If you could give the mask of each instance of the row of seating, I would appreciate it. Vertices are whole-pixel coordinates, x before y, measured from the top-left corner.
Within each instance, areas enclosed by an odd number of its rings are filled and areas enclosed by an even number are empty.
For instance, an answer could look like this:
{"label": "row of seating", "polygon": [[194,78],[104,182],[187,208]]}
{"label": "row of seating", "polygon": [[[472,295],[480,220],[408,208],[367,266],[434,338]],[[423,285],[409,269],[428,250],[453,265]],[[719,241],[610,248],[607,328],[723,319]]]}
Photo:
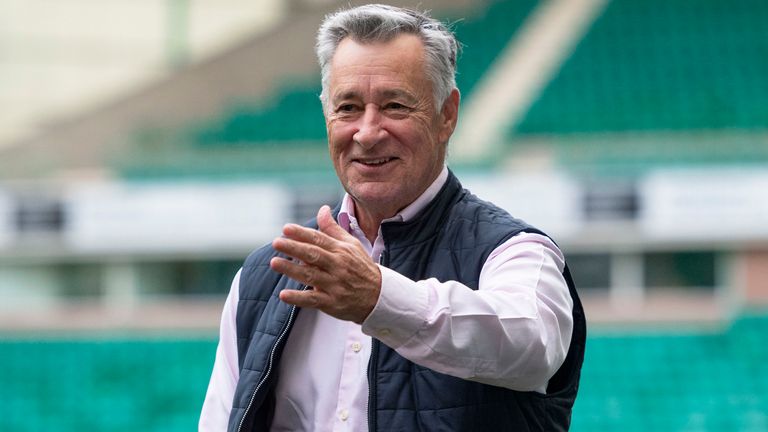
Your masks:
{"label": "row of seating", "polygon": [[[576,432],[641,431],[768,431],[768,345],[764,342],[768,329],[768,311],[741,316],[728,328],[720,330],[686,330],[669,328],[654,331],[590,329],[579,395],[574,409],[572,430]],[[146,338],[126,337],[34,340],[10,339],[6,337],[0,345],[0,430],[19,432],[46,430],[69,432],[89,430],[165,432],[194,430],[212,366],[216,343],[213,338]]]}
{"label": "row of seating", "polygon": [[[661,167],[694,168],[733,166],[742,167],[753,165],[762,165],[768,162],[768,143],[765,136],[754,135],[748,138],[740,132],[730,136],[729,131],[712,131],[698,131],[692,135],[680,134],[671,134],[665,131],[654,134],[643,133],[635,138],[621,134],[591,135],[570,134],[552,137],[546,141],[553,153],[556,162],[573,173],[589,176],[639,176],[650,170]],[[515,151],[515,146],[525,138],[518,136],[511,144],[511,150]]]}
{"label": "row of seating", "polygon": [[[494,0],[489,2],[487,7],[478,11],[476,15],[469,16],[453,23],[453,28],[462,46],[462,50],[457,61],[457,86],[460,90],[464,99],[469,100],[476,84],[480,82],[492,63],[505,48],[539,2],[532,0],[518,0],[512,1]],[[450,17],[446,21],[451,22]]]}
{"label": "row of seating", "polygon": [[188,138],[193,142],[206,146],[236,146],[275,142],[323,141],[326,135],[324,119],[319,98],[320,91],[319,78],[316,79],[317,85],[284,85],[275,100],[264,101],[260,104],[243,104],[232,107],[218,119],[214,119],[209,124],[191,128]]}
{"label": "row of seating", "polygon": [[742,129],[764,129],[768,127],[768,106],[764,102],[768,96],[768,26],[768,3],[758,0],[734,0],[726,4],[717,0],[678,0],[667,2],[613,1],[596,21],[562,68],[521,122],[509,130],[509,138],[513,140],[520,135],[543,134],[596,133],[615,131]]}
{"label": "row of seating", "polygon": [[764,332],[768,330],[768,314],[755,314],[741,317],[726,331],[704,331],[658,330],[653,332],[629,334],[613,331],[593,330],[588,341],[579,397],[574,412],[572,430],[596,432],[606,431],[646,431],[653,430],[676,431],[768,431],[768,370],[764,367],[768,359],[768,346],[764,342]]}
{"label": "row of seating", "polygon": [[216,343],[209,339],[200,340],[166,339],[88,339],[76,340],[0,340],[0,430],[21,432],[47,430],[70,431],[194,431],[212,363]]}

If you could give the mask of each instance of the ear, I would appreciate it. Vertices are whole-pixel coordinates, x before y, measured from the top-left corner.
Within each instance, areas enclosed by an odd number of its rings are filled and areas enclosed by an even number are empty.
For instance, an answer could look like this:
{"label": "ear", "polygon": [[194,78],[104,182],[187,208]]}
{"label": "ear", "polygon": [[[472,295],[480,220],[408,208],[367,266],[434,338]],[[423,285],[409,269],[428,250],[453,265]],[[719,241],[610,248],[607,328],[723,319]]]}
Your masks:
{"label": "ear", "polygon": [[457,124],[460,98],[459,90],[454,88],[444,102],[439,118],[440,121],[438,134],[439,142],[443,143],[447,143]]}

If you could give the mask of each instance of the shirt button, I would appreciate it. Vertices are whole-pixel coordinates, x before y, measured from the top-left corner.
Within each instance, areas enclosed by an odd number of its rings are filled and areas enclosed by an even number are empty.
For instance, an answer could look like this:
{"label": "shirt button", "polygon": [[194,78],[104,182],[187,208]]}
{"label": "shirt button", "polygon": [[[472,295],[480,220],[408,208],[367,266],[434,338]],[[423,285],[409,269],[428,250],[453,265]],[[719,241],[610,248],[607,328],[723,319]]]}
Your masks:
{"label": "shirt button", "polygon": [[345,421],[349,418],[349,414],[348,410],[344,409],[342,409],[339,414],[339,416],[340,420]]}
{"label": "shirt button", "polygon": [[352,350],[357,353],[358,352],[362,349],[362,347],[361,343],[357,342],[353,342],[351,346]]}
{"label": "shirt button", "polygon": [[390,331],[390,330],[386,328],[379,330],[379,335],[383,337],[389,336],[391,332]]}

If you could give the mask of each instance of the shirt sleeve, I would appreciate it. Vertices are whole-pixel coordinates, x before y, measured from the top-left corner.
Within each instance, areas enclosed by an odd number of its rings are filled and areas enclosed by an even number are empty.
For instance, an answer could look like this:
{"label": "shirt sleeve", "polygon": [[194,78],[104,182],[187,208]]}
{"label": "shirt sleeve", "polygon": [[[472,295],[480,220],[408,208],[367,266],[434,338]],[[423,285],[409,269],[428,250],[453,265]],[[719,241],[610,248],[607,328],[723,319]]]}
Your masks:
{"label": "shirt sleeve", "polygon": [[236,324],[236,313],[239,300],[239,290],[240,270],[234,278],[222,312],[220,328],[220,337],[216,352],[214,364],[209,384],[199,419],[199,432],[219,432],[227,430],[228,422],[236,386],[239,376]]}
{"label": "shirt sleeve", "polygon": [[490,254],[481,271],[478,291],[455,281],[441,282],[435,279],[413,281],[388,268],[380,266],[382,274],[382,287],[377,305],[363,323],[363,332],[380,340],[413,362],[445,374],[520,391],[537,391],[545,394],[547,383],[564,361],[570,344],[573,326],[572,311],[573,302],[563,276],[564,258],[558,247],[546,236],[530,233],[521,233],[504,242]]}

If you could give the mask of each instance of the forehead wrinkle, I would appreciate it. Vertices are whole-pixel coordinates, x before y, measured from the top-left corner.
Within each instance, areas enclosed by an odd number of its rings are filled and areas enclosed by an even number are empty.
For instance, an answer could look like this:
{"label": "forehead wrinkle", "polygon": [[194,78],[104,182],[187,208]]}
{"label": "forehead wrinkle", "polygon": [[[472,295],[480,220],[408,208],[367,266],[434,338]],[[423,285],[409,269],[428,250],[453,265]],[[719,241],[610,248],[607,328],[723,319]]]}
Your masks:
{"label": "forehead wrinkle", "polygon": [[353,90],[343,90],[345,91],[338,92],[334,94],[332,99],[334,102],[337,101],[344,100],[355,99],[359,98],[359,94],[357,91]]}

